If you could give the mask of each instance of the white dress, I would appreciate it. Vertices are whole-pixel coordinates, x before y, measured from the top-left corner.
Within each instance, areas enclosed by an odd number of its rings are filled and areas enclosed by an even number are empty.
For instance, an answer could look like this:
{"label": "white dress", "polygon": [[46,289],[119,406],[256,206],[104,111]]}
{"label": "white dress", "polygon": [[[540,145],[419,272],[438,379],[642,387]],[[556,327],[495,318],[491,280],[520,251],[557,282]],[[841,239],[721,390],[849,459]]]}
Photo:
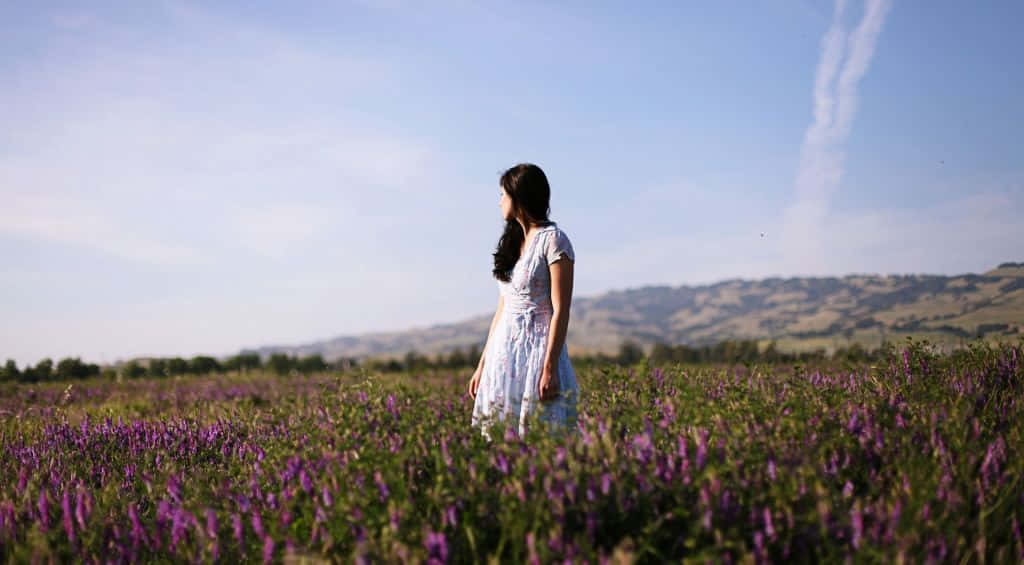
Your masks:
{"label": "white dress", "polygon": [[495,422],[517,423],[520,436],[526,433],[528,416],[534,414],[549,425],[549,430],[561,429],[575,432],[576,425],[578,390],[576,375],[569,359],[567,343],[563,345],[558,357],[557,370],[561,393],[556,400],[539,401],[537,389],[543,366],[552,316],[550,265],[563,256],[574,262],[574,250],[566,234],[553,222],[539,229],[514,267],[510,282],[497,281],[504,303],[499,320],[485,348],[485,361],[473,408],[472,421],[489,438],[488,425]]}

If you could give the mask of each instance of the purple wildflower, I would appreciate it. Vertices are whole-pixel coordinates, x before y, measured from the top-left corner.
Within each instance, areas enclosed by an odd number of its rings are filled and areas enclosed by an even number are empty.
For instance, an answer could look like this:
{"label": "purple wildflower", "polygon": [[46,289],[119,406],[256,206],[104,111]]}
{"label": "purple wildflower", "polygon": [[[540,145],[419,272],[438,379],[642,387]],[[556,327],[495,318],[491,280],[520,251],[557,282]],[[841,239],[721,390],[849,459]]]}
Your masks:
{"label": "purple wildflower", "polygon": [[173,501],[180,503],[182,499],[182,489],[180,480],[178,479],[176,475],[172,474],[168,479],[167,486],[167,490]]}
{"label": "purple wildflower", "polygon": [[509,474],[509,464],[503,453],[497,453],[495,457],[495,466],[504,474]]}
{"label": "purple wildflower", "polygon": [[702,470],[705,466],[707,455],[707,441],[709,434],[708,430],[700,429],[698,435],[698,443],[695,463],[698,470]]}
{"label": "purple wildflower", "polygon": [[526,535],[526,541],[528,552],[528,562],[532,565],[540,565],[540,560],[536,548],[536,540],[533,532],[528,532]]}
{"label": "purple wildflower", "polygon": [[428,563],[445,563],[448,559],[448,548],[445,536],[443,532],[438,532],[428,531],[423,541],[428,553]]}
{"label": "purple wildflower", "polygon": [[754,539],[755,553],[759,558],[763,556],[764,550],[764,533],[759,530],[754,533]]}
{"label": "purple wildflower", "polygon": [[264,539],[263,555],[264,563],[267,564],[271,563],[273,560],[275,545],[274,540],[270,536],[266,536]]}
{"label": "purple wildflower", "polygon": [[243,540],[243,526],[242,519],[240,515],[235,512],[232,516],[232,524],[234,537],[237,542],[241,544]]}
{"label": "purple wildflower", "polygon": [[255,533],[261,538],[266,537],[266,532],[264,528],[261,516],[257,511],[253,511],[251,518],[251,524]]}
{"label": "purple wildflower", "polygon": [[771,539],[775,539],[775,532],[772,521],[772,514],[769,508],[765,507],[763,510],[764,530],[766,535]]}
{"label": "purple wildflower", "polygon": [[37,503],[37,507],[39,514],[39,518],[42,532],[46,532],[49,528],[49,514],[48,501],[46,495],[45,490],[41,490]]}
{"label": "purple wildflower", "polygon": [[71,498],[69,491],[65,491],[63,494],[61,508],[62,506],[62,517],[63,525],[69,539],[73,543],[75,540],[75,534],[74,525],[72,517]]}
{"label": "purple wildflower", "polygon": [[303,490],[308,494],[312,494],[313,490],[313,484],[311,479],[305,469],[301,469],[299,473],[300,484]]}
{"label": "purple wildflower", "polygon": [[76,497],[75,517],[80,529],[85,529],[87,518],[89,517],[91,504],[87,498],[90,495],[82,490],[79,490]]}
{"label": "purple wildflower", "polygon": [[382,502],[387,500],[389,496],[389,490],[387,485],[380,471],[375,471],[374,476],[374,480],[378,487],[380,499]]}
{"label": "purple wildflower", "polygon": [[134,545],[135,544],[143,543],[148,545],[148,539],[138,515],[137,509],[134,503],[129,503],[128,509],[129,517],[131,524],[131,533]]}
{"label": "purple wildflower", "polygon": [[852,544],[855,549],[859,549],[863,533],[863,516],[859,503],[857,502],[851,510],[852,536]]}
{"label": "purple wildflower", "polygon": [[209,508],[205,509],[206,521],[206,534],[212,539],[216,539],[218,536],[217,532],[218,530],[218,523],[215,511]]}
{"label": "purple wildflower", "polygon": [[171,546],[172,550],[182,541],[186,534],[186,528],[191,520],[191,515],[182,508],[179,507],[174,511],[172,521],[172,533]]}
{"label": "purple wildflower", "polygon": [[889,509],[888,524],[883,542],[890,543],[894,540],[895,531],[901,515],[902,505],[898,499]]}

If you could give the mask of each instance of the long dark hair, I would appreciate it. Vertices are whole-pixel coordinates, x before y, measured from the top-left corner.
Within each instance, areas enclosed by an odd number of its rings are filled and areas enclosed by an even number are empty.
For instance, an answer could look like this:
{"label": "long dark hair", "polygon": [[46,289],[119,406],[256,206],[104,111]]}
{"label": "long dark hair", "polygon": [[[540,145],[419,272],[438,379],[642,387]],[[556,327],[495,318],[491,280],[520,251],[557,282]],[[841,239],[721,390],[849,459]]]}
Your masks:
{"label": "long dark hair", "polygon": [[493,273],[496,278],[504,282],[509,282],[511,278],[511,271],[520,257],[521,247],[525,239],[525,234],[522,227],[516,217],[522,215],[529,225],[538,224],[545,225],[551,223],[548,219],[550,211],[550,187],[545,174],[536,164],[522,163],[509,168],[501,176],[499,184],[509,196],[512,204],[511,218],[507,220],[495,252]]}

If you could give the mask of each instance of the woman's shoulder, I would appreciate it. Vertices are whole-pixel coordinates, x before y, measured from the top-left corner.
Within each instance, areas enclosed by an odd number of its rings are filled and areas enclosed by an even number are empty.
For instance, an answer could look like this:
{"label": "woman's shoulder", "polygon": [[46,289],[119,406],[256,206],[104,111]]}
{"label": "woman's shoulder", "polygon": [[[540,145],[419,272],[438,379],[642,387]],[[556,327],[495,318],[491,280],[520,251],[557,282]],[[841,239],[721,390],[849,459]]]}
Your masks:
{"label": "woman's shoulder", "polygon": [[565,231],[561,226],[561,225],[553,221],[551,223],[543,227],[542,229],[556,235],[563,236],[567,235]]}
{"label": "woman's shoulder", "polygon": [[570,239],[568,233],[558,224],[553,224],[549,230],[551,238],[555,240],[562,241],[569,241]]}
{"label": "woman's shoulder", "polygon": [[571,240],[564,230],[556,224],[548,226],[548,240],[545,247],[545,252],[549,264],[557,260],[560,256],[565,255],[571,260],[575,261],[575,254]]}

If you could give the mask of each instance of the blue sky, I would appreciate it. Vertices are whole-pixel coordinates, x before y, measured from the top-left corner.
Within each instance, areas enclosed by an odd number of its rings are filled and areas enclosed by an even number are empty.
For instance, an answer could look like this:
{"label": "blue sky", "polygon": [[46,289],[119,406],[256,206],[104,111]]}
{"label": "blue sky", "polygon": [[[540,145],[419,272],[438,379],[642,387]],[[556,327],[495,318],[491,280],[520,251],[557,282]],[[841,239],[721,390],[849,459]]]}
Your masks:
{"label": "blue sky", "polygon": [[298,343],[345,334],[428,326],[493,311],[498,296],[490,256],[501,228],[497,182],[500,171],[522,160],[542,165],[552,184],[552,216],[569,235],[578,254],[575,296],[651,284],[701,284],[734,277],[979,272],[1020,257],[1024,232],[1024,108],[1021,104],[1024,5],[1019,2],[855,1],[600,3],[412,3],[364,1],[293,4],[221,2],[5,3],[0,13],[0,356],[24,363],[73,355],[101,363],[141,355],[230,354],[245,346]]}

